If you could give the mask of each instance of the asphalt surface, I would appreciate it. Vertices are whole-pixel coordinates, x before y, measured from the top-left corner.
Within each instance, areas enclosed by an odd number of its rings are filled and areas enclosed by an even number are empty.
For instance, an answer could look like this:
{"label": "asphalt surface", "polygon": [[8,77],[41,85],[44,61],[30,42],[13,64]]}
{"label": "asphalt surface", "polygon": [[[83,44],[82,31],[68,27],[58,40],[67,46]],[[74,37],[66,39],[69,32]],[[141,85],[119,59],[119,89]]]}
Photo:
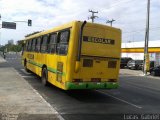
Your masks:
{"label": "asphalt surface", "polygon": [[[134,117],[138,114],[138,118],[141,118],[143,114],[148,115],[160,115],[160,78],[149,77],[129,75],[125,75],[121,74],[119,78],[120,82],[120,86],[119,89],[113,90],[85,90],[65,91],[61,90],[51,85],[48,87],[42,87],[41,81],[39,77],[31,73],[26,73],[21,63],[21,59],[19,54],[8,54],[6,57],[7,63],[1,64],[1,67],[11,67],[15,68],[18,72],[32,87],[38,91],[43,98],[57,110],[62,117],[66,120],[107,120],[125,119],[129,118]],[[160,116],[159,118],[156,119],[160,119]]]}

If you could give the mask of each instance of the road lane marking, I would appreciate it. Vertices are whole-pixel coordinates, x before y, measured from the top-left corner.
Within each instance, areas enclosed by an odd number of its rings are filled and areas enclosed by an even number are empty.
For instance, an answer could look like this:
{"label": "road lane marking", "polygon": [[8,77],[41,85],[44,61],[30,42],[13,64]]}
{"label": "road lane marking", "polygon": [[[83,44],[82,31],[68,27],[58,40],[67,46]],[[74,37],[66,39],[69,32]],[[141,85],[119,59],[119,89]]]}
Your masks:
{"label": "road lane marking", "polygon": [[43,97],[37,90],[32,87],[33,91],[38,95],[39,95],[39,96],[47,105],[52,111],[56,111],[54,112],[60,120],[65,120],[58,111],[54,108],[53,107],[52,105],[45,100],[45,98],[43,98]]}
{"label": "road lane marking", "polygon": [[125,82],[121,84],[125,84],[129,85],[129,84],[135,87],[142,89],[144,88],[153,90],[158,91],[160,91],[160,89],[153,88],[145,86],[144,86],[137,84],[129,82]]}
{"label": "road lane marking", "polygon": [[119,77],[121,77],[126,76],[124,77],[129,76],[136,76],[145,77],[140,74],[134,75],[136,74],[120,74]]}
{"label": "road lane marking", "polygon": [[20,58],[6,58],[7,60],[18,59],[22,59]]}
{"label": "road lane marking", "polygon": [[[60,120],[65,120],[61,115],[56,109],[57,108],[55,108],[49,103],[44,99],[46,98],[42,98],[44,97],[35,89],[28,83],[30,82],[28,82],[25,80],[24,80],[30,87],[33,91],[33,93],[34,91],[36,95],[37,94],[43,101],[44,102],[45,102],[48,107],[54,112],[54,115],[55,113]],[[24,79],[18,71],[13,68],[17,75]]]}
{"label": "road lane marking", "polygon": [[29,73],[24,70],[26,69],[19,69],[24,73],[30,75],[33,73]]}
{"label": "road lane marking", "polygon": [[105,92],[96,90],[98,92],[102,93],[111,97],[125,103],[135,107],[141,109],[142,107],[129,102],[114,96],[110,94],[106,94]]}
{"label": "road lane marking", "polygon": [[34,78],[34,76],[26,76],[20,75],[24,78]]}

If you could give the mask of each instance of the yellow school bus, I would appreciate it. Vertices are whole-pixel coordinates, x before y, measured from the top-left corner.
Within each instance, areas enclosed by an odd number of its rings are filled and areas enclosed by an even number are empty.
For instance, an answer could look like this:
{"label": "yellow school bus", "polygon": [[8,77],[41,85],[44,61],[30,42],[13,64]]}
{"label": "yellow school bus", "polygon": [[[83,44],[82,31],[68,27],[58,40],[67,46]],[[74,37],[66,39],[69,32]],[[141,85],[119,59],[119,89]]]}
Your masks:
{"label": "yellow school bus", "polygon": [[25,38],[23,41],[22,63],[27,71],[31,71],[41,77],[42,83],[44,85],[48,85],[48,83],[52,84],[60,88],[65,90],[76,89],[116,89],[119,85],[118,80],[120,64],[121,42],[121,30],[119,29],[104,25],[101,24],[77,21],[74,21],[67,24],[62,25],[49,30],[38,33]]}

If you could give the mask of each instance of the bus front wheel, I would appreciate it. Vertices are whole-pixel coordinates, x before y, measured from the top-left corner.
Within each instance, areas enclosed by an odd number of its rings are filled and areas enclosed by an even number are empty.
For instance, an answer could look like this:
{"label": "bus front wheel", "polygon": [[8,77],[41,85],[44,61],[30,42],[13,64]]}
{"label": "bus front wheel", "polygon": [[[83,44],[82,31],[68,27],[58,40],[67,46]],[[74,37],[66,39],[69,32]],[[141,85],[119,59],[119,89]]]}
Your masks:
{"label": "bus front wheel", "polygon": [[42,76],[41,77],[42,83],[44,86],[48,86],[48,72],[46,68],[43,68],[42,72]]}

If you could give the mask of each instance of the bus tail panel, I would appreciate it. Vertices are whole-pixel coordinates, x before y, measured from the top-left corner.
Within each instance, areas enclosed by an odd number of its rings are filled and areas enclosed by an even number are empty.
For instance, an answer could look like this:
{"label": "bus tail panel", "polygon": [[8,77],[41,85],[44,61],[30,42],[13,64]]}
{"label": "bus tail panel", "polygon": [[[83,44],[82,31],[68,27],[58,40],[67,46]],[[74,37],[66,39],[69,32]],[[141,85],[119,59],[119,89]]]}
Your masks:
{"label": "bus tail panel", "polygon": [[[79,67],[75,67],[76,69],[70,73],[72,77],[71,76],[72,79],[67,81],[66,84],[67,89],[113,89],[118,87],[118,79],[120,62],[121,42],[121,30],[107,26],[97,24],[87,23],[84,27],[82,37],[82,43],[81,50],[80,61],[76,62],[79,63],[74,65]],[[76,61],[72,62],[73,63]]]}
{"label": "bus tail panel", "polygon": [[81,58],[81,66],[79,72],[75,73],[74,74],[72,81],[66,83],[66,87],[69,89],[113,89],[118,88],[118,79],[119,69],[120,59],[111,58],[93,57],[94,56],[86,57],[86,56]]}
{"label": "bus tail panel", "polygon": [[104,26],[92,25],[92,26],[88,23],[84,29],[82,41],[82,46],[81,50],[82,52],[81,54],[83,55],[92,56],[107,57],[120,58],[121,46],[121,31],[119,29],[115,29],[110,27]]}
{"label": "bus tail panel", "polygon": [[78,83],[74,82],[66,82],[66,89],[115,89],[119,87],[119,86],[118,82],[102,82],[98,83],[90,82],[76,82]]}

